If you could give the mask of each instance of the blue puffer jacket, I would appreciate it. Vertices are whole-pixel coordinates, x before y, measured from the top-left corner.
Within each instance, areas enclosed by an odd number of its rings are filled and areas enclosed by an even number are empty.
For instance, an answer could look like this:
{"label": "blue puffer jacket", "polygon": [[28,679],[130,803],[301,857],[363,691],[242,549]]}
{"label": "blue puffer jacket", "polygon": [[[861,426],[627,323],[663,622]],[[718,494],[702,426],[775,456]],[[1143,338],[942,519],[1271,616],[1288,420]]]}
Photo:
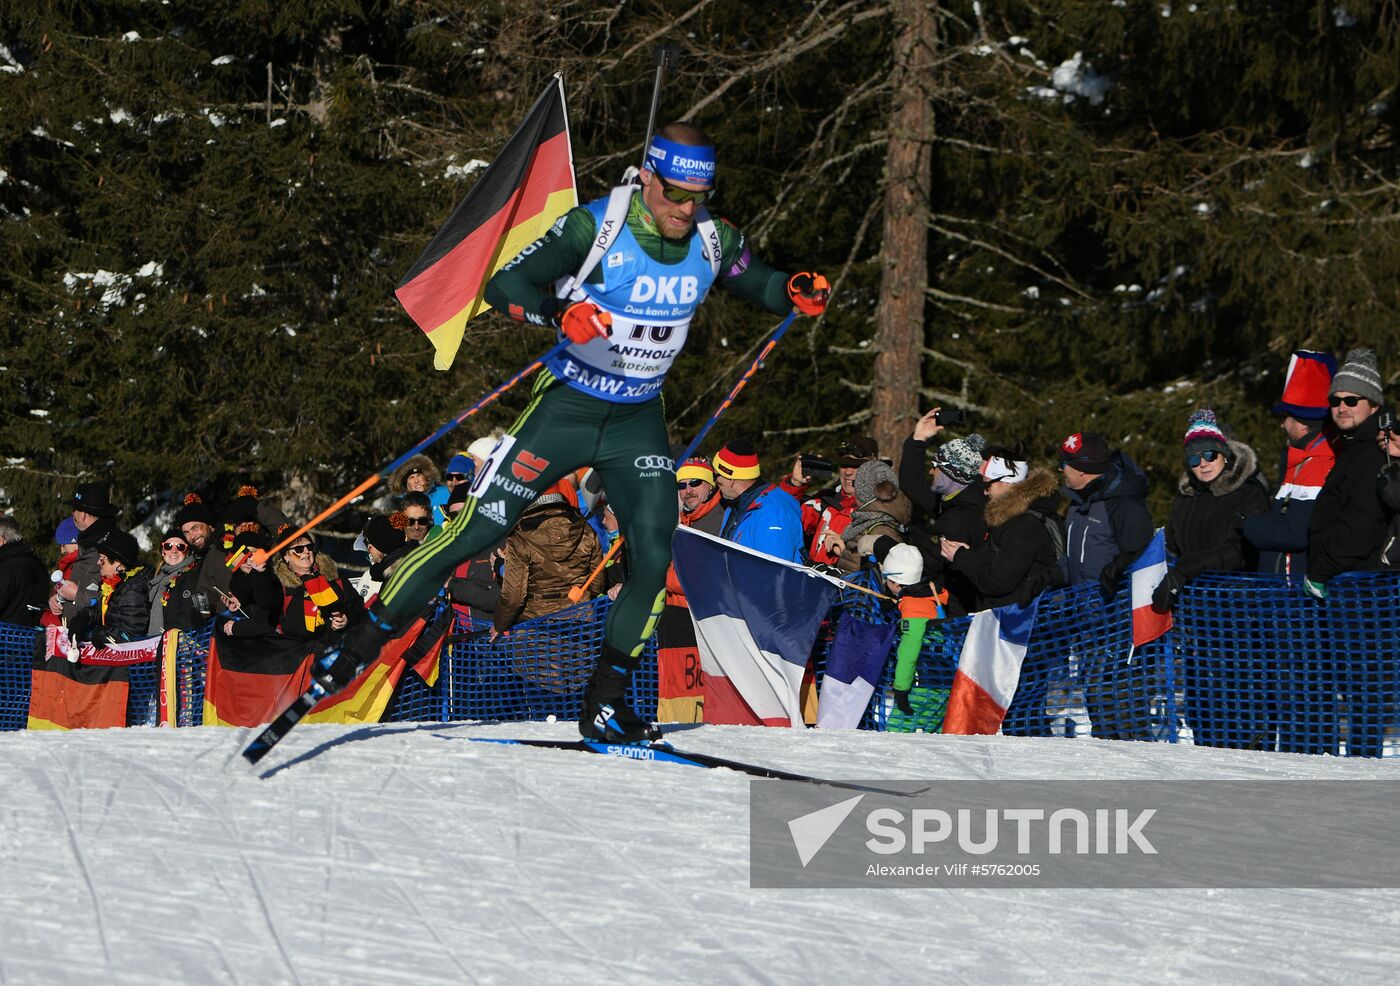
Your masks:
{"label": "blue puffer jacket", "polygon": [[1143,471],[1122,452],[1115,452],[1108,470],[1080,491],[1063,489],[1070,502],[1065,519],[1066,555],[1061,561],[1070,585],[1097,581],[1105,566],[1124,555],[1126,561],[1136,558],[1148,544],[1155,530],[1146,503],[1147,479]]}
{"label": "blue puffer jacket", "polygon": [[801,508],[797,500],[774,485],[763,486],[756,483],[726,508],[722,533],[723,538],[786,561],[803,563],[803,537]]}

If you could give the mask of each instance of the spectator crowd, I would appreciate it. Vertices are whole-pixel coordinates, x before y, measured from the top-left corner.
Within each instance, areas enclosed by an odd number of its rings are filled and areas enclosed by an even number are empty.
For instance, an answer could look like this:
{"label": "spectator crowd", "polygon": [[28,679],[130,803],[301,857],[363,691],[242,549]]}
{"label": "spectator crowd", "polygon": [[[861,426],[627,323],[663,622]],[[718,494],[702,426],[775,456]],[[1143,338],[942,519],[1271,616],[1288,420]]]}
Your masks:
{"label": "spectator crowd", "polygon": [[[921,417],[894,458],[884,457],[873,438],[859,435],[841,443],[832,459],[800,455],[775,483],[765,482],[759,448],[732,439],[711,458],[696,456],[676,464],[678,522],[768,555],[846,576],[864,572],[893,598],[907,624],[897,660],[894,701],[906,711],[919,637],[942,618],[1031,601],[1046,589],[1091,584],[1111,599],[1155,533],[1145,472],[1096,431],[1078,431],[1062,439],[1054,463],[1036,462],[1009,435],[991,443],[980,434],[944,436],[961,414],[937,407]],[[186,495],[154,550],[144,553],[100,481],[79,484],[53,537],[57,561],[47,566],[15,517],[0,517],[0,623],[66,625],[72,635],[99,645],[209,625],[230,636],[284,635],[313,639],[361,620],[382,583],[408,552],[438,536],[468,504],[473,479],[490,455],[496,439],[487,435],[451,457],[442,471],[427,455],[411,457],[389,480],[394,509],[368,518],[354,546],[364,557],[364,573],[348,579],[310,533],[298,536],[265,562],[258,560],[293,529],[286,515],[248,486],[217,512],[197,494]],[[1204,572],[1256,571],[1286,575],[1299,591],[1321,600],[1342,573],[1400,567],[1400,448],[1373,351],[1353,348],[1340,365],[1327,353],[1300,350],[1292,356],[1276,413],[1283,435],[1278,449],[1256,450],[1238,439],[1212,408],[1194,410],[1182,434],[1182,467],[1165,525],[1165,544],[1174,562],[1151,598],[1154,610],[1170,612],[1187,586]],[[500,545],[459,565],[443,589],[448,601],[494,639],[516,624],[616,589],[626,578],[626,552],[612,552],[618,529],[596,475],[588,469],[559,481],[535,501]],[[1094,735],[1118,739],[1147,739],[1147,705],[1122,665],[1128,657],[1087,640],[1079,653]],[[1211,736],[1212,714],[1203,701],[1190,709],[1200,742],[1234,745],[1234,739]],[[1007,731],[1044,733],[1043,715],[1011,709]],[[1382,736],[1362,734],[1353,752],[1379,756]],[[1279,463],[1277,483],[1265,481],[1260,453]],[[668,578],[668,602],[685,598],[674,572]],[[1302,741],[1289,748],[1321,753]]]}

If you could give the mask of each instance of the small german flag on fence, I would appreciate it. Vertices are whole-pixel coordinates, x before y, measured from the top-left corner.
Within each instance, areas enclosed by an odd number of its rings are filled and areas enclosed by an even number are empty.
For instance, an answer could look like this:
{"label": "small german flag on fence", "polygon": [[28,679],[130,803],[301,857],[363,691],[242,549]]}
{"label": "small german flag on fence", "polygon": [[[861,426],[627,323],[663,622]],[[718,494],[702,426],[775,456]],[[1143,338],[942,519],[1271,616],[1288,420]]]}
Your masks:
{"label": "small german flag on fence", "polygon": [[486,281],[502,266],[547,231],[556,219],[578,203],[562,78],[556,75],[514,135],[441,227],[394,292],[408,314],[428,336],[436,351],[434,365],[439,371],[449,369],[461,343],[467,321],[489,308],[483,297]]}

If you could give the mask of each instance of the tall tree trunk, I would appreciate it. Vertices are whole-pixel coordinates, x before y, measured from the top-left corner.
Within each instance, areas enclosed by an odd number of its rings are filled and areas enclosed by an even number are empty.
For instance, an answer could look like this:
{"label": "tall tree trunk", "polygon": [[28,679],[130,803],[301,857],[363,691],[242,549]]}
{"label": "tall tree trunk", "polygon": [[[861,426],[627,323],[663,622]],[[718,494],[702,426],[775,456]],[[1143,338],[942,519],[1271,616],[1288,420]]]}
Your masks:
{"label": "tall tree trunk", "polygon": [[936,2],[932,0],[897,0],[894,6],[896,29],[892,82],[894,92],[886,166],[881,255],[882,265],[881,289],[876,314],[876,349],[872,397],[873,431],[883,455],[894,456],[919,415],[925,300],[928,273],[926,216],[930,201],[931,145],[935,120],[929,90],[932,80],[936,33]]}

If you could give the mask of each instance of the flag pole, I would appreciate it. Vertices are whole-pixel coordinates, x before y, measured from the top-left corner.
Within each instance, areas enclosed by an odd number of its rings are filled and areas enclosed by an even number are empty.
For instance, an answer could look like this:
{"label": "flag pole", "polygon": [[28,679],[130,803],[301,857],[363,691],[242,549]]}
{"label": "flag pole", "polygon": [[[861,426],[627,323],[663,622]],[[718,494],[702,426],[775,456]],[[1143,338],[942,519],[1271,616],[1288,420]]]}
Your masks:
{"label": "flag pole", "polygon": [[394,460],[370,476],[288,536],[269,549],[258,549],[253,556],[253,564],[263,564],[272,556],[325,521],[339,513],[342,509],[369,490],[415,455],[425,450],[503,394],[564,350],[570,343],[566,337],[504,383],[447,422]]}

